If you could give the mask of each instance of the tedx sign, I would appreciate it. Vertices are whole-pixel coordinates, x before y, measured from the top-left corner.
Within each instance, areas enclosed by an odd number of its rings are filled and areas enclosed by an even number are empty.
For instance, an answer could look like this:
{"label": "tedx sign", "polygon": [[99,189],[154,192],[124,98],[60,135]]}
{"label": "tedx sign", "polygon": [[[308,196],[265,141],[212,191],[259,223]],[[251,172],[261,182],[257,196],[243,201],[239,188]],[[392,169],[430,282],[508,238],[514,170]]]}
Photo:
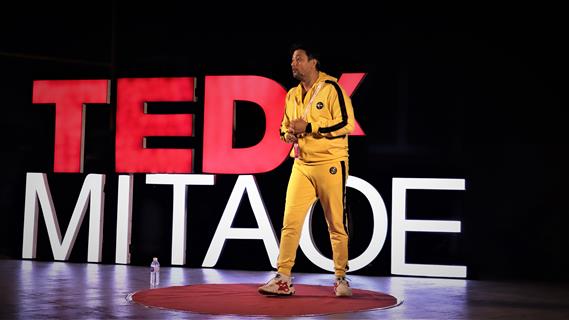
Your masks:
{"label": "tedx sign", "polygon": [[[146,184],[169,185],[173,189],[172,236],[172,265],[184,265],[186,260],[186,223],[188,214],[201,214],[187,211],[187,201],[192,201],[190,187],[194,185],[215,186],[215,174],[234,174],[239,175],[202,263],[203,267],[215,267],[227,239],[262,240],[273,268],[278,257],[278,241],[254,174],[274,170],[287,158],[291,145],[280,141],[279,133],[286,91],[280,84],[271,79],[259,76],[237,75],[233,76],[205,76],[204,80],[202,174],[195,173],[193,149],[179,149],[146,148],[146,138],[153,137],[195,136],[194,114],[148,114],[147,104],[153,102],[195,102],[196,78],[188,77],[164,78],[122,78],[117,80],[115,155],[115,172],[119,174],[117,200],[116,263],[130,264],[129,247],[131,240],[133,189],[133,173],[146,173]],[[39,212],[43,216],[55,260],[67,260],[88,209],[89,224],[88,262],[101,262],[103,241],[104,197],[105,174],[90,174],[86,176],[65,234],[61,233],[46,174],[29,172],[26,179],[23,246],[22,258],[35,258]],[[42,80],[33,82],[33,104],[48,104],[55,107],[54,173],[83,173],[83,163],[85,128],[85,108],[96,108],[110,103],[110,80]],[[392,178],[391,237],[391,270],[392,274],[465,278],[467,266],[419,264],[405,262],[406,232],[437,232],[460,233],[461,221],[406,219],[406,190],[465,190],[465,179],[423,178]],[[348,176],[347,187],[360,191],[369,202],[373,219],[373,231],[369,244],[362,254],[350,259],[350,271],[361,269],[373,261],[381,251],[386,239],[388,226],[387,209],[379,192],[362,177]],[[256,145],[245,148],[233,148],[234,108],[235,101],[250,101],[261,107],[266,117],[264,135]],[[307,258],[320,268],[333,271],[333,262],[321,254],[314,244],[310,223],[314,204],[308,211],[302,234],[300,246]],[[232,224],[241,201],[250,201],[258,228],[233,228]],[[345,73],[338,80],[350,97],[365,77],[365,73]],[[353,135],[366,135],[356,121]]]}

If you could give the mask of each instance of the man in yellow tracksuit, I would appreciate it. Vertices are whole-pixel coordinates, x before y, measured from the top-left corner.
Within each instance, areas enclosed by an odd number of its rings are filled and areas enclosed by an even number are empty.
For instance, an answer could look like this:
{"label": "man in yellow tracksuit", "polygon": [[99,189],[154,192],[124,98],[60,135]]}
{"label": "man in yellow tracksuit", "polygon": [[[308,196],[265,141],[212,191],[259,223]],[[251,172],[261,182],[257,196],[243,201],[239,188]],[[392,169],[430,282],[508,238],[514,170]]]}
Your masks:
{"label": "man in yellow tracksuit", "polygon": [[278,271],[275,277],[259,288],[259,293],[275,295],[291,295],[295,291],[291,279],[291,271],[294,264],[303,224],[309,207],[318,198],[322,206],[327,223],[332,247],[335,275],[335,291],[337,296],[351,296],[352,292],[345,277],[348,266],[348,245],[347,218],[345,214],[345,195],[348,172],[348,134],[354,129],[354,118],[352,104],[350,98],[338,84],[336,79],[319,70],[319,57],[308,47],[300,45],[293,48],[291,67],[293,75],[301,83],[289,91],[286,97],[286,107],[281,127],[281,140],[293,144],[290,156],[295,158],[287,190],[285,210],[277,265]]}

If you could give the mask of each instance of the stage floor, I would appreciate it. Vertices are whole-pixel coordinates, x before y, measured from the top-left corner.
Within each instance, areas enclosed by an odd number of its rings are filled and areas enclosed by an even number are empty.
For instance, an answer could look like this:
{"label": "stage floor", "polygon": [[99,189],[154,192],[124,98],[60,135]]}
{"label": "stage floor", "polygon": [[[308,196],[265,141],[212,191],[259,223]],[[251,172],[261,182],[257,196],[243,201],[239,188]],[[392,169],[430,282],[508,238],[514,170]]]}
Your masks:
{"label": "stage floor", "polygon": [[[68,263],[64,262],[47,262],[20,260],[0,260],[0,318],[21,319],[110,319],[114,318],[149,319],[169,319],[174,318],[197,319],[251,319],[251,317],[213,316],[145,307],[127,300],[128,295],[136,291],[149,288],[149,268],[140,266]],[[569,283],[562,284],[527,282],[504,282],[404,277],[377,277],[348,275],[354,288],[378,291],[390,294],[405,302],[400,305],[390,309],[312,317],[301,317],[305,319],[569,319]],[[171,267],[162,267],[160,287],[205,283],[263,283],[271,277],[272,272],[267,272]],[[328,274],[296,273],[295,283],[322,285],[332,285],[332,276]]]}

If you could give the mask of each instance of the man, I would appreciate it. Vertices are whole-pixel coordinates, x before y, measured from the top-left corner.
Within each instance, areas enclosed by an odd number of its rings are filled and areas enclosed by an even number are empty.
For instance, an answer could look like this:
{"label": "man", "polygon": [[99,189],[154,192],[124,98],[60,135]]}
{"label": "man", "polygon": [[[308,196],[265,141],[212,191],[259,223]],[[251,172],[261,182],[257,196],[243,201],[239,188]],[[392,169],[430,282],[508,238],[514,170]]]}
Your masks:
{"label": "man", "polygon": [[319,199],[325,215],[332,247],[335,277],[335,295],[340,296],[352,296],[352,291],[345,277],[348,269],[348,249],[347,218],[345,212],[345,186],[348,175],[348,134],[354,129],[354,116],[350,98],[338,84],[336,79],[320,71],[319,56],[308,47],[301,45],[293,47],[291,64],[293,77],[300,81],[299,86],[290,89],[286,97],[286,106],[281,128],[281,140],[293,144],[290,156],[295,158],[287,190],[286,201],[280,245],[280,250],[277,263],[278,271],[274,278],[258,289],[261,294],[274,295],[292,295],[295,291],[292,282],[291,271],[294,264],[302,228],[308,209],[313,202]]}

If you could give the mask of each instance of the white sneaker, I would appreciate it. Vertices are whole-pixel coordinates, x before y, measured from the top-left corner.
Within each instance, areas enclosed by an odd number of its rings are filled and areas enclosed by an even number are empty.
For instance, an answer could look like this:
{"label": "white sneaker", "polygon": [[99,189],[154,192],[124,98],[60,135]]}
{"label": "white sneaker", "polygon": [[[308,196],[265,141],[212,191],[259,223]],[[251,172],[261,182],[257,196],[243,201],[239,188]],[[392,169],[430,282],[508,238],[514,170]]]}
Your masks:
{"label": "white sneaker", "polygon": [[295,289],[292,283],[292,278],[278,273],[272,279],[262,286],[258,288],[258,292],[264,295],[272,295],[287,296],[291,295],[295,293]]}
{"label": "white sneaker", "polygon": [[335,282],[334,289],[336,296],[341,297],[348,296],[352,296],[352,289],[350,288],[348,280],[344,277],[337,277]]}

